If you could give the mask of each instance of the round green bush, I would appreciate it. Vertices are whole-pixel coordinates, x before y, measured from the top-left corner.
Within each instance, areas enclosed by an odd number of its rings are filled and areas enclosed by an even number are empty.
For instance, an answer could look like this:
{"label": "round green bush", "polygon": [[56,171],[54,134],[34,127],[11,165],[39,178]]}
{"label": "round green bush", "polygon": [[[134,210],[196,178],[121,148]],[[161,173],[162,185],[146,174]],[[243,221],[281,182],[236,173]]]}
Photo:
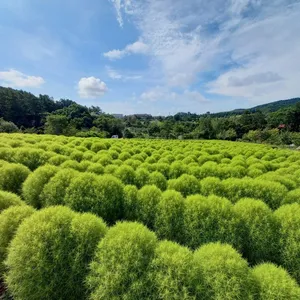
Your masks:
{"label": "round green bush", "polygon": [[110,229],[106,235],[99,244],[94,260],[91,264],[91,272],[87,279],[88,285],[91,291],[91,300],[106,299],[149,299],[149,289],[151,289],[148,278],[148,272],[149,266],[152,260],[157,243],[157,239],[154,233],[150,231],[144,226],[138,223],[123,222],[116,225]]}
{"label": "round green bush", "polygon": [[239,200],[234,206],[235,213],[241,218],[244,227],[243,244],[242,251],[245,257],[253,264],[265,261],[271,261],[275,262],[278,260],[279,224],[272,211],[263,201],[247,198]]}
{"label": "round green bush", "polygon": [[200,193],[200,184],[198,180],[195,176],[186,174],[182,174],[179,178],[171,180],[168,181],[168,189],[172,190],[172,189],[177,191],[181,193],[184,197],[191,195]]}
{"label": "round green bush", "polygon": [[32,215],[36,211],[32,207],[25,205],[19,206],[13,206],[3,211],[0,215],[0,278],[4,275],[5,269],[4,262],[7,256],[7,248],[9,244],[13,238],[19,226],[23,221],[23,220]]}
{"label": "round green bush", "polygon": [[240,249],[242,240],[243,233],[240,219],[238,217],[234,211],[233,206],[229,200],[212,195],[208,197],[198,195],[188,196],[185,202],[184,220],[185,240],[185,245],[186,245],[194,249],[205,243],[214,242],[218,241],[231,244]]}
{"label": "round green bush", "polygon": [[21,164],[5,164],[0,170],[1,174],[0,179],[0,189],[18,194],[20,195],[23,182],[24,182],[31,172],[30,171],[27,167]]}
{"label": "round green bush", "polygon": [[30,217],[24,220],[19,227],[15,236],[9,247],[6,263],[8,270],[6,277],[6,283],[15,300],[16,299],[25,299],[29,300],[38,299],[87,299],[87,290],[85,287],[85,279],[88,272],[88,266],[93,256],[98,243],[105,234],[107,230],[103,221],[95,216],[90,214],[78,214],[65,207],[56,206],[44,209],[35,213]]}
{"label": "round green bush", "polygon": [[162,195],[160,202],[158,203],[156,216],[155,219],[155,231],[159,238],[171,240],[180,243],[184,243],[184,217],[185,201],[183,197],[180,193],[173,190],[166,190]]}
{"label": "round green bush", "polygon": [[282,205],[287,204],[297,203],[300,204],[300,188],[298,189],[297,189],[289,191],[285,197],[282,202]]}
{"label": "round green bush", "polygon": [[107,222],[111,224],[123,217],[123,184],[118,179],[111,175],[104,175],[100,176],[90,173],[82,173],[71,180],[71,182],[66,192],[65,200],[65,204],[76,211],[81,212],[91,212],[96,214],[101,217]]}
{"label": "round green bush", "polygon": [[124,219],[129,221],[133,221],[137,219],[138,219],[138,202],[137,198],[138,190],[136,186],[132,185],[126,185],[124,188]]}
{"label": "round green bush", "polygon": [[91,172],[97,174],[97,175],[101,175],[104,174],[104,167],[100,164],[96,163],[92,163],[87,169],[87,172]]}
{"label": "round green bush", "polygon": [[106,150],[108,149],[106,144],[101,142],[96,142],[98,143],[93,143],[91,147],[91,151],[92,151],[96,153],[100,151],[101,150]]}
{"label": "round green bush", "polygon": [[44,187],[40,196],[40,202],[42,207],[54,205],[62,205],[64,204],[64,200],[66,193],[66,191],[71,182],[71,180],[80,174],[79,172],[74,170],[75,169],[61,169],[50,179],[48,183],[44,185]]}
{"label": "round green bush", "polygon": [[210,243],[203,246],[194,253],[194,258],[193,262],[194,266],[193,271],[197,294],[196,299],[209,299],[213,300],[218,299],[226,300],[253,299],[253,290],[251,277],[247,262],[240,255],[232,246],[226,244],[216,243]]}
{"label": "round green bush", "polygon": [[166,190],[167,186],[167,181],[164,175],[161,173],[157,171],[154,172],[150,174],[148,184],[151,185],[156,185],[159,189],[163,191]]}
{"label": "round green bush", "polygon": [[118,167],[114,173],[115,176],[120,179],[123,183],[127,185],[131,185],[135,183],[135,173],[134,169],[130,166],[126,165],[120,165],[122,166]]}
{"label": "round green bush", "polygon": [[272,209],[277,209],[281,204],[282,199],[284,198],[288,191],[286,187],[281,184],[277,182],[267,181],[258,179],[244,178],[240,179],[236,178],[230,178],[222,181],[224,195],[233,202],[237,202],[241,198],[249,197],[262,200]]}
{"label": "round green bush", "polygon": [[69,168],[79,171],[84,171],[82,166],[79,162],[72,160],[67,160],[61,164],[60,167],[60,168],[71,169]]}
{"label": "round green bush", "polygon": [[252,275],[254,279],[255,284],[258,288],[254,299],[263,300],[295,300],[300,299],[300,289],[295,279],[290,276],[286,270],[273,264],[269,263],[265,263],[255,267],[252,271]]}
{"label": "round green bush", "polygon": [[27,148],[18,148],[14,154],[14,160],[19,163],[28,167],[32,171],[41,166],[44,165],[51,156],[44,151],[40,149],[34,149],[26,147]]}
{"label": "round green bush", "polygon": [[136,170],[135,179],[135,185],[139,188],[141,188],[148,183],[150,175],[149,171],[147,169],[143,168],[139,168]]}
{"label": "round green bush", "polygon": [[11,206],[16,206],[25,205],[25,204],[20,198],[20,197],[10,192],[0,190],[0,213]]}
{"label": "round green bush", "polygon": [[176,300],[176,299],[181,300],[183,299],[188,300],[196,299],[193,294],[191,272],[193,268],[193,253],[188,249],[170,241],[161,241],[155,250],[155,255],[150,265],[149,275],[153,289],[151,299]]}
{"label": "round green bush", "polygon": [[118,166],[117,165],[109,164],[110,165],[106,165],[104,168],[104,174],[109,174],[113,175],[116,171],[118,168]]}
{"label": "round green bush", "polygon": [[177,161],[176,161],[171,164],[169,172],[169,175],[171,179],[175,179],[179,177],[183,174],[188,173],[188,169],[186,165],[183,165],[181,162]]}
{"label": "round green bush", "polygon": [[28,204],[36,208],[40,208],[42,207],[41,198],[41,194],[45,185],[48,183],[52,176],[54,176],[59,169],[57,167],[49,165],[46,165],[41,167],[37,169],[28,176],[26,180],[23,184],[22,193],[23,197]]}
{"label": "round green bush", "polygon": [[222,184],[221,180],[217,177],[207,177],[200,181],[201,190],[201,194],[205,195],[206,196],[213,194],[221,196],[223,194],[222,189]]}
{"label": "round green bush", "polygon": [[52,165],[59,166],[63,163],[68,160],[68,157],[63,155],[58,155],[60,154],[56,155],[55,155],[48,160],[48,163]]}
{"label": "round green bush", "polygon": [[153,185],[147,185],[145,186],[139,190],[137,195],[138,205],[138,214],[137,212],[138,217],[138,221],[140,221],[152,229],[154,227],[155,221],[155,217],[157,212],[157,208],[158,204],[160,201],[162,193],[160,189]]}
{"label": "round green bush", "polygon": [[300,204],[296,203],[292,204],[286,205],[281,206],[278,210],[273,213],[280,224],[279,241],[279,247],[280,253],[281,265],[286,268],[291,275],[300,283],[300,225]]}

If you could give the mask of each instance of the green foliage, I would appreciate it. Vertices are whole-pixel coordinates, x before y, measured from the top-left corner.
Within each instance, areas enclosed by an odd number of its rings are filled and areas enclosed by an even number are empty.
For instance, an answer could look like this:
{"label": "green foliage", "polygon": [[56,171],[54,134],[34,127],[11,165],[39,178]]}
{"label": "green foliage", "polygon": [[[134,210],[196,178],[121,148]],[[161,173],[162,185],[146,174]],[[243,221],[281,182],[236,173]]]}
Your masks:
{"label": "green foliage", "polygon": [[54,166],[48,165],[47,165],[37,169],[27,177],[27,178],[23,185],[22,192],[23,197],[28,204],[36,208],[42,208],[41,195],[45,185],[48,183],[52,176],[54,176],[58,170],[58,168]]}
{"label": "green foliage", "polygon": [[247,263],[236,250],[233,249],[230,245],[217,243],[211,243],[203,246],[194,253],[194,277],[197,293],[197,299],[227,300],[252,299],[252,293],[253,291],[252,282],[249,269]]}
{"label": "green foliage", "polygon": [[164,175],[161,173],[157,171],[155,171],[150,174],[148,182],[149,185],[156,185],[160,190],[165,191],[167,188],[167,181]]}
{"label": "green foliage", "polygon": [[15,206],[10,207],[3,211],[0,215],[0,278],[2,277],[5,271],[4,261],[6,260],[7,254],[7,249],[17,230],[19,226],[23,221],[23,220],[32,215],[36,211],[32,207],[25,205]]}
{"label": "green foliage", "polygon": [[201,190],[201,194],[205,195],[206,196],[213,194],[218,195],[222,195],[223,193],[222,188],[222,184],[221,180],[217,177],[207,177],[200,181]]}
{"label": "green foliage", "polygon": [[104,236],[107,230],[103,221],[95,216],[90,214],[77,214],[65,207],[56,206],[44,209],[35,213],[21,224],[17,232],[15,237],[9,247],[8,256],[6,263],[8,270],[6,278],[6,283],[10,291],[15,299],[25,299],[29,300],[34,299],[87,299],[87,291],[84,284],[86,276],[88,272],[88,265],[92,258],[98,243]]}
{"label": "green foliage", "polygon": [[123,183],[127,185],[131,185],[135,183],[135,172],[133,168],[127,165],[123,165],[119,167],[118,167],[114,173],[115,176],[120,179]]}
{"label": "green foliage", "polygon": [[137,219],[138,219],[138,207],[139,207],[137,198],[138,190],[136,186],[132,185],[126,185],[124,188],[124,219],[129,221],[133,221]]}
{"label": "green foliage", "polygon": [[196,194],[200,193],[200,184],[197,178],[194,176],[186,174],[182,174],[179,178],[171,180],[169,180],[168,185],[168,189],[175,190],[181,193],[185,197],[189,195]]}
{"label": "green foliage", "polygon": [[255,284],[258,288],[257,294],[255,295],[255,299],[262,300],[284,300],[288,299],[291,300],[295,300],[300,299],[300,288],[295,280],[289,275],[287,271],[282,268],[277,266],[270,263],[265,263],[255,267],[252,271],[252,275],[254,279]]}
{"label": "green foliage", "polygon": [[46,163],[48,159],[50,159],[52,155],[47,155],[47,152],[44,151],[40,149],[35,149],[24,147],[26,148],[21,148],[17,149],[14,153],[14,159],[15,161],[24,165],[28,167],[32,171],[36,169]]}
{"label": "green foliage", "polygon": [[160,202],[158,203],[156,216],[155,221],[155,230],[159,238],[171,240],[180,243],[184,242],[184,218],[185,201],[182,195],[178,192],[171,190],[163,192]]}
{"label": "green foliage", "polygon": [[28,168],[21,164],[6,164],[0,168],[1,175],[0,178],[0,189],[18,194],[20,194],[22,185],[31,172]]}
{"label": "green foliage", "polygon": [[18,132],[19,130],[17,126],[12,122],[8,122],[6,121],[2,118],[0,118],[0,133],[11,133]]}
{"label": "green foliage", "polygon": [[48,183],[44,185],[44,187],[40,196],[40,202],[42,207],[46,206],[57,205],[63,205],[64,203],[64,198],[66,194],[66,191],[70,184],[72,179],[79,175],[80,174],[76,171],[72,169],[61,169],[50,179]]}
{"label": "green foliage", "polygon": [[0,213],[11,206],[16,206],[25,205],[25,204],[20,198],[20,197],[10,192],[0,190]]}
{"label": "green foliage", "polygon": [[183,174],[188,173],[187,171],[187,167],[183,164],[180,162],[176,161],[171,164],[169,174],[170,178],[175,179],[179,177]]}
{"label": "green foliage", "polygon": [[297,203],[300,204],[300,188],[298,189],[294,189],[296,190],[289,191],[285,197],[282,202],[282,205],[287,204]]}
{"label": "green foliage", "polygon": [[76,211],[83,212],[91,212],[100,216],[107,222],[111,224],[123,217],[123,184],[116,178],[110,175],[104,175],[100,176],[90,173],[84,173],[73,178],[66,192],[65,200],[65,204]]}
{"label": "green foliage", "polygon": [[150,174],[148,170],[144,168],[138,168],[136,171],[135,178],[136,182],[135,183],[138,188],[141,188],[149,182],[149,180]]}
{"label": "green foliage", "polygon": [[234,178],[230,178],[223,181],[224,195],[232,201],[235,202],[242,198],[246,197],[250,197],[263,200],[271,209],[277,209],[280,205],[282,200],[287,193],[286,187],[281,184],[277,182],[267,181],[256,179],[245,178],[239,179]]}
{"label": "green foliage", "polygon": [[205,243],[214,242],[218,241],[231,244],[238,248],[241,248],[241,240],[243,233],[240,221],[233,209],[232,204],[227,199],[214,196],[205,197],[197,195],[187,197],[185,204],[184,218],[185,240],[185,245],[186,245],[194,249]]}
{"label": "green foliage", "polygon": [[296,280],[300,282],[300,225],[300,205],[296,203],[292,204],[286,205],[281,206],[278,210],[274,212],[276,219],[280,222],[279,243],[280,257],[281,263]]}
{"label": "green foliage", "polygon": [[271,209],[262,201],[248,198],[242,199],[235,204],[234,209],[237,215],[241,218],[243,227],[244,225],[243,244],[242,251],[245,257],[247,257],[248,261],[254,264],[265,261],[278,261],[278,257],[279,253],[278,249],[279,235],[279,223],[275,218]]}
{"label": "green foliage", "polygon": [[158,204],[160,201],[162,193],[160,189],[153,185],[147,185],[143,187],[143,188],[139,190],[137,195],[138,205],[138,211],[137,215],[138,217],[138,221],[140,221],[146,225],[151,229],[154,227],[155,222],[155,218],[157,211],[158,207],[157,209]]}
{"label": "green foliage", "polygon": [[175,243],[168,241],[164,241],[159,243],[155,251],[155,255],[150,265],[149,276],[153,287],[152,298],[150,299],[179,300],[190,300],[195,299],[193,294],[191,272],[193,268],[193,255],[190,250]]}
{"label": "green foliage", "polygon": [[100,243],[96,252],[95,258],[91,265],[91,271],[87,281],[92,293],[90,298],[91,300],[102,299],[110,299],[114,300],[121,299],[149,299],[149,290],[151,287],[148,283],[148,270],[154,254],[157,243],[157,239],[154,233],[150,231],[143,225],[136,223],[123,222],[116,225],[109,230],[105,237]]}

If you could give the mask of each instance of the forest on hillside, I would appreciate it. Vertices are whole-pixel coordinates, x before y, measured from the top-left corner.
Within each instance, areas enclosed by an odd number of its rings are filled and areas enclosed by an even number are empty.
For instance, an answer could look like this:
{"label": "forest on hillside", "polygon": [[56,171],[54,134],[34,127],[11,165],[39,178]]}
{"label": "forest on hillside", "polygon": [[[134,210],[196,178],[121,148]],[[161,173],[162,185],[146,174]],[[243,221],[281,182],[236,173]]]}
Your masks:
{"label": "forest on hillside", "polygon": [[61,99],[57,101],[47,95],[36,96],[25,91],[8,88],[0,87],[0,132],[17,132],[62,135],[84,137],[110,137],[114,135],[127,138],[152,138],[175,139],[205,139],[240,140],[256,142],[266,142],[274,144],[293,144],[300,145],[300,98],[278,101],[245,110],[239,109],[232,111],[213,114],[207,113],[202,115],[191,113],[181,113],[171,116],[152,116],[146,113],[126,116],[118,118],[113,115],[103,112],[100,107],[89,107],[83,106],[69,99]]}

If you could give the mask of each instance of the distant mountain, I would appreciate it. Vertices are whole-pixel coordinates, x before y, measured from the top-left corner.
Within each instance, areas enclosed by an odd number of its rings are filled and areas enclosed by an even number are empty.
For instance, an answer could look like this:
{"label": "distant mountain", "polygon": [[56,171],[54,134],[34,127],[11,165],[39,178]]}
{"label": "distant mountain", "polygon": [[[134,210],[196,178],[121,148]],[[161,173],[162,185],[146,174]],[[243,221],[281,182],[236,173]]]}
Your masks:
{"label": "distant mountain", "polygon": [[215,113],[211,114],[211,116],[216,117],[221,117],[233,115],[238,115],[242,114],[246,111],[248,111],[252,113],[258,111],[258,110],[263,112],[264,113],[268,113],[277,111],[280,109],[287,107],[292,106],[299,102],[300,102],[300,98],[291,98],[293,99],[281,100],[261,105],[256,106],[248,109],[236,109],[231,111]]}

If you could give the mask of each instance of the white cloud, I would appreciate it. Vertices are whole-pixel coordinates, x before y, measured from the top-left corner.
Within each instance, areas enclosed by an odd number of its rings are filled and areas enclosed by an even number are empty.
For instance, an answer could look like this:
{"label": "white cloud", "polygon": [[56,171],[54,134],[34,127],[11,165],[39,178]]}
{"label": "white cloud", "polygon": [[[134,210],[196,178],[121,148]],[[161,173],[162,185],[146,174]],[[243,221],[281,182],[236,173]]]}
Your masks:
{"label": "white cloud", "polygon": [[107,73],[110,78],[114,80],[123,80],[121,81],[136,80],[140,79],[143,77],[140,75],[124,74],[120,74],[120,72],[116,70],[109,66],[106,66]]}
{"label": "white cloud", "polygon": [[117,16],[117,20],[121,28],[122,26],[123,28],[123,21],[121,9],[121,4],[122,0],[110,0],[113,4],[115,8]]}
{"label": "white cloud", "polygon": [[45,83],[45,80],[41,77],[37,76],[33,76],[27,75],[19,71],[12,69],[8,70],[10,71],[4,71],[0,72],[0,78],[1,84],[12,87],[17,87],[21,88],[28,87],[36,88],[39,87]]}
{"label": "white cloud", "polygon": [[[181,87],[185,89],[190,89],[191,84],[207,81],[206,73],[211,72],[218,75],[207,87],[208,92],[226,96],[247,98],[247,100],[262,102],[297,96],[300,94],[300,86],[298,82],[300,67],[299,55],[300,51],[300,41],[298,37],[300,29],[300,9],[299,0],[280,0],[272,1],[250,0],[193,0],[189,1],[175,0],[134,0],[128,1],[122,0],[119,10],[120,14],[127,15],[140,31],[140,40],[148,46],[147,53],[151,59],[150,67],[161,80],[159,85],[171,87]],[[154,99],[155,89],[148,96]]]}
{"label": "white cloud", "polygon": [[156,87],[148,90],[140,95],[140,99],[143,101],[153,102],[158,101],[172,102],[174,103],[182,101],[183,102],[197,102],[199,103],[208,101],[202,94],[197,91],[193,90],[189,90],[187,89],[185,90],[181,93],[177,93],[170,90],[164,87],[158,86]]}
{"label": "white cloud", "polygon": [[107,52],[103,54],[106,57],[111,60],[115,60],[123,58],[125,56],[133,54],[147,54],[147,53],[149,49],[147,45],[141,41],[137,41],[133,43],[126,46],[123,50],[115,49]]}
{"label": "white cloud", "polygon": [[103,96],[108,90],[108,89],[105,83],[99,79],[94,77],[84,77],[79,80],[78,85],[78,92],[80,97],[83,98],[98,98]]}

